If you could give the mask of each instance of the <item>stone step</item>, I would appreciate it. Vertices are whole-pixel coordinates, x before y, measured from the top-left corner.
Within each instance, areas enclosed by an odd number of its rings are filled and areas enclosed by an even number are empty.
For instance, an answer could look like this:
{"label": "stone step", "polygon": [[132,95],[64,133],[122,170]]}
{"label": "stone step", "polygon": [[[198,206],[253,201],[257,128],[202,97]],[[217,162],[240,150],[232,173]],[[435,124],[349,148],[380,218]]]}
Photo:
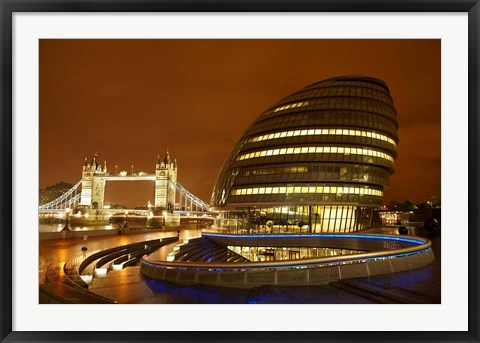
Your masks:
{"label": "stone step", "polygon": [[40,292],[49,297],[55,300],[60,303],[81,304],[111,304],[116,303],[116,301],[96,294],[78,287],[71,287],[65,283],[59,282],[52,282],[40,286]]}
{"label": "stone step", "polygon": [[413,304],[438,303],[439,299],[433,296],[425,294],[415,291],[398,286],[387,284],[380,284],[372,282],[368,280],[361,280],[351,279],[349,280],[341,280],[338,282],[369,292],[374,293],[387,298],[393,299],[400,302],[405,303]]}
{"label": "stone step", "polygon": [[337,288],[364,298],[374,302],[386,304],[394,304],[403,303],[402,301],[398,301],[374,292],[371,292],[370,290],[357,287],[348,284],[341,281],[337,281],[335,282],[330,282],[329,286],[330,285]]}

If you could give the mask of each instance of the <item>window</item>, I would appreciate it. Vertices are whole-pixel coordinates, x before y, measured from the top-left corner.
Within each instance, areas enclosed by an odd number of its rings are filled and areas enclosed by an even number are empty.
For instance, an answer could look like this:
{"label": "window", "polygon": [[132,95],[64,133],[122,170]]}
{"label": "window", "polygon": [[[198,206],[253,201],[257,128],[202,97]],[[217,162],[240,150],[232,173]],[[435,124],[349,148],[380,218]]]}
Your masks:
{"label": "window", "polygon": [[336,153],[349,155],[350,154],[356,155],[371,156],[378,157],[393,162],[393,157],[385,153],[378,151],[369,149],[353,148],[346,148],[351,150],[349,154],[345,147],[337,147],[307,147],[287,148],[267,150],[258,151],[253,153],[248,153],[238,156],[236,160],[243,160],[253,158],[268,156],[273,156],[289,154],[294,154],[321,153]]}
{"label": "window", "polygon": [[393,145],[397,145],[393,139],[382,134],[370,131],[360,130],[355,130],[339,129],[331,128],[329,129],[320,129],[298,130],[287,131],[272,133],[254,137],[247,140],[247,144],[248,143],[273,139],[286,137],[301,136],[330,135],[345,135],[361,137],[367,137],[388,142]]}
{"label": "window", "polygon": [[282,111],[290,108],[301,107],[305,106],[309,104],[308,100],[307,102],[300,102],[287,105],[282,106],[277,108],[272,112],[275,112]]}

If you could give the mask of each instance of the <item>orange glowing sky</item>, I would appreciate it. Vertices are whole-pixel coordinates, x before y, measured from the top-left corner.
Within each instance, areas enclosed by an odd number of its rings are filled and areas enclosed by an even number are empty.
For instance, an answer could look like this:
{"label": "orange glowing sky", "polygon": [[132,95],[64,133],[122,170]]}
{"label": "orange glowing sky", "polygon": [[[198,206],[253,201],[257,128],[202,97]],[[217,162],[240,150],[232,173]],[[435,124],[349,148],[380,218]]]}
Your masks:
{"label": "orange glowing sky", "polygon": [[[388,83],[398,114],[400,144],[390,187],[384,194],[384,203],[391,200],[421,202],[439,193],[441,152],[440,123],[441,40],[160,40],[40,40],[40,188],[62,181],[76,183],[81,177],[81,169],[85,157],[92,158],[97,151],[101,161],[106,160],[109,171],[131,170],[153,172],[158,153],[163,157],[167,148],[178,163],[178,179],[190,191],[208,202],[216,179],[224,159],[250,123],[273,103],[295,91],[319,80],[342,75],[365,75],[379,78]],[[105,202],[121,203],[130,207],[153,202],[153,182],[109,182],[107,188]]]}

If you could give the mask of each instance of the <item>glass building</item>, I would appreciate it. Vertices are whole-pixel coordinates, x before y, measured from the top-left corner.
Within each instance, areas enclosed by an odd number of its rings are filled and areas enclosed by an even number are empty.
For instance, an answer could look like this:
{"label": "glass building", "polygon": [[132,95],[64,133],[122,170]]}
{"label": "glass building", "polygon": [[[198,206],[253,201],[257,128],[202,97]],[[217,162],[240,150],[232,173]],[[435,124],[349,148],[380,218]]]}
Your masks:
{"label": "glass building", "polygon": [[369,228],[372,218],[372,211],[382,205],[383,190],[389,183],[389,177],[394,171],[394,160],[397,156],[398,128],[396,113],[389,89],[385,82],[375,78],[360,76],[342,76],[314,83],[284,98],[262,113],[247,129],[224,162],[213,191],[211,205],[221,212],[219,225],[237,233],[254,232],[307,232],[318,233],[359,231]]}

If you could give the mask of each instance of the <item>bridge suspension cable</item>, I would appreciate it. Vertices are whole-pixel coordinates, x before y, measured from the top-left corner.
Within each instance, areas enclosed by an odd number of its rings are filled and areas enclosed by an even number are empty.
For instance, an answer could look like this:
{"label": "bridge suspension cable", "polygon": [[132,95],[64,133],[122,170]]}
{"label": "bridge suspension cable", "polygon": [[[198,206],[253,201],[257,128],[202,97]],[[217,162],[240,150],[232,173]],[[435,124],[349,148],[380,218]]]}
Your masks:
{"label": "bridge suspension cable", "polygon": [[200,210],[206,212],[209,210],[210,206],[209,204],[194,195],[188,191],[185,187],[181,185],[178,181],[174,182],[170,179],[170,183],[173,184],[179,193],[180,199],[180,204],[182,207],[182,198],[183,198],[185,209],[188,207],[188,202],[190,202],[190,209],[193,210],[193,206],[195,206],[197,210]]}
{"label": "bridge suspension cable", "polygon": [[69,190],[65,193],[59,197],[47,203],[40,206],[39,207],[40,210],[55,209],[60,209],[71,208],[75,206],[79,201],[81,196],[81,192],[78,192],[82,181],[81,180],[76,184]]}
{"label": "bridge suspension cable", "polygon": [[[39,210],[49,210],[73,208],[80,202],[81,194],[81,185],[82,181],[80,180],[68,191],[59,197],[43,205],[39,206]],[[174,182],[170,179],[170,183],[175,187],[178,192],[178,195],[180,199],[180,206],[183,206],[186,211],[188,207],[191,211],[195,210],[203,212],[209,212],[210,205],[190,192],[182,185],[178,181]]]}

